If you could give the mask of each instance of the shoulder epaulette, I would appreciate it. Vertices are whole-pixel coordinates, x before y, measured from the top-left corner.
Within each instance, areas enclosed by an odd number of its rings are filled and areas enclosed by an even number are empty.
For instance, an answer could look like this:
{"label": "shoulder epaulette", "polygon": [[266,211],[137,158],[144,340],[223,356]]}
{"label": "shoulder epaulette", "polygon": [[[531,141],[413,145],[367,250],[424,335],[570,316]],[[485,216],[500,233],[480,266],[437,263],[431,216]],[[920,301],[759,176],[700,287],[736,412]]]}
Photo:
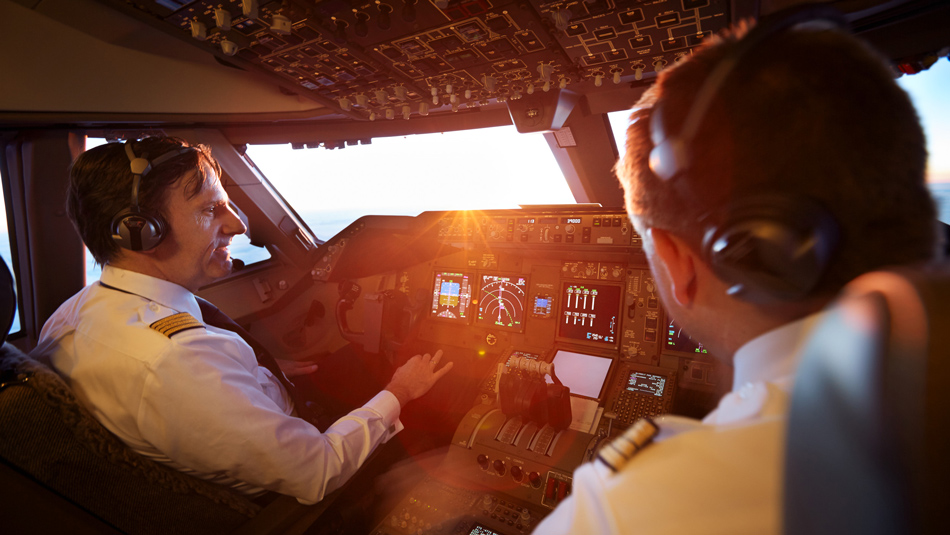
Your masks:
{"label": "shoulder epaulette", "polygon": [[597,458],[614,472],[618,471],[640,451],[652,441],[659,431],[659,427],[649,418],[642,418],[629,428],[623,434],[600,450]]}
{"label": "shoulder epaulette", "polygon": [[176,334],[188,330],[198,328],[203,328],[206,326],[187,312],[181,312],[156,321],[150,324],[150,328],[170,338]]}

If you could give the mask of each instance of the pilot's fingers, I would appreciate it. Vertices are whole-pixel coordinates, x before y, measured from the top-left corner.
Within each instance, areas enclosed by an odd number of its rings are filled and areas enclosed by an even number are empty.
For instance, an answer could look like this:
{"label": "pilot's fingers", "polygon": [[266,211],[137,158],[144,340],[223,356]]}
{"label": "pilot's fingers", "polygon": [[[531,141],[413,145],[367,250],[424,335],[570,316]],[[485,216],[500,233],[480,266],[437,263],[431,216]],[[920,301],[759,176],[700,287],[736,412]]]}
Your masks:
{"label": "pilot's fingers", "polygon": [[436,371],[434,371],[433,376],[433,383],[436,382],[449,372],[453,368],[454,364],[453,362],[449,362],[440,369]]}
{"label": "pilot's fingers", "polygon": [[275,359],[282,372],[289,378],[296,377],[313,373],[318,369],[318,365],[310,361],[298,361],[283,359]]}
{"label": "pilot's fingers", "polygon": [[441,358],[444,352],[440,349],[436,351],[430,362],[430,365],[434,368],[436,367]]}
{"label": "pilot's fingers", "polygon": [[319,365],[313,364],[314,365],[306,366],[298,368],[294,371],[296,375],[305,375],[313,373],[317,371]]}

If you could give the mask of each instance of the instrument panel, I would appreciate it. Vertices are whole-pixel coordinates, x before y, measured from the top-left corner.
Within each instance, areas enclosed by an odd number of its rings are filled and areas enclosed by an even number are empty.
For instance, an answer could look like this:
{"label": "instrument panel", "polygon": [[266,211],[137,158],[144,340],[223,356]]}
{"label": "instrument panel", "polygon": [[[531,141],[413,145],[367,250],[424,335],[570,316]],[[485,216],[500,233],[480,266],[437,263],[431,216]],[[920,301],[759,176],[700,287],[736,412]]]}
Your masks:
{"label": "instrument panel", "polygon": [[420,269],[406,271],[407,278],[426,283],[432,306],[418,336],[439,345],[448,343],[497,353],[510,346],[544,351],[557,345],[580,346],[625,360],[654,365],[659,363],[664,318],[653,279],[642,253],[640,238],[622,211],[552,211],[511,211],[434,213],[427,224],[435,238],[444,246],[455,246],[456,252],[433,260]]}
{"label": "instrument panel", "polygon": [[[389,271],[399,290],[419,304],[413,342],[417,348],[441,348],[456,358],[451,380],[460,381],[452,391],[463,391],[466,383],[478,385],[462,414],[455,416],[455,432],[439,473],[420,484],[376,528],[378,534],[439,533],[525,533],[570,494],[574,468],[592,459],[600,446],[643,416],[671,413],[702,416],[728,388],[729,374],[721,371],[699,343],[691,343],[665,314],[639,239],[625,213],[617,209],[551,209],[472,212],[431,212],[406,220],[360,220],[326,244],[313,272],[315,279],[336,280],[338,272],[362,265],[348,257],[363,249],[361,243],[381,243],[366,236],[381,232],[430,256]],[[556,382],[570,388],[568,425],[550,414],[556,403],[543,399],[546,386]],[[544,380],[504,401],[505,384],[530,385],[529,375],[550,370]],[[364,260],[385,272],[378,249]],[[511,374],[522,374],[517,381],[504,378]]]}

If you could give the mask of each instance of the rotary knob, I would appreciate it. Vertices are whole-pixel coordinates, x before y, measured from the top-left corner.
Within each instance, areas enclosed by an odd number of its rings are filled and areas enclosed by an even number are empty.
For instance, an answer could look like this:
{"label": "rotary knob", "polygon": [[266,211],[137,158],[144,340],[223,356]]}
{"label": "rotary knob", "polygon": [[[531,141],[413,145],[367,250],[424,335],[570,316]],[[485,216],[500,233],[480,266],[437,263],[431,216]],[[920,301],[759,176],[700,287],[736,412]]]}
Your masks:
{"label": "rotary knob", "polygon": [[505,462],[497,458],[493,463],[493,468],[496,473],[500,475],[504,475],[506,471],[506,467]]}
{"label": "rotary knob", "polygon": [[528,474],[528,479],[531,484],[534,488],[540,488],[541,484],[541,478],[539,473],[533,471]]}

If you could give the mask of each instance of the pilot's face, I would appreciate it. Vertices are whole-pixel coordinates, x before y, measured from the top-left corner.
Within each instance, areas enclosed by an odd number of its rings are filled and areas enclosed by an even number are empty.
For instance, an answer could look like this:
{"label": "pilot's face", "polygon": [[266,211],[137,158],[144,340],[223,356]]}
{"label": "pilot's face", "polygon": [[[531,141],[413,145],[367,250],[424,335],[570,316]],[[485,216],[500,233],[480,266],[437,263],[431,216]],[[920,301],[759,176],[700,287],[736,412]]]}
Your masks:
{"label": "pilot's face", "polygon": [[186,185],[191,177],[187,176],[178,181],[167,193],[166,204],[166,214],[169,227],[169,235],[156,249],[156,256],[167,279],[193,291],[229,274],[232,264],[228,247],[233,236],[246,232],[247,228],[228,204],[228,197],[217,174],[205,163],[205,174],[210,178],[195,197],[187,198]]}

